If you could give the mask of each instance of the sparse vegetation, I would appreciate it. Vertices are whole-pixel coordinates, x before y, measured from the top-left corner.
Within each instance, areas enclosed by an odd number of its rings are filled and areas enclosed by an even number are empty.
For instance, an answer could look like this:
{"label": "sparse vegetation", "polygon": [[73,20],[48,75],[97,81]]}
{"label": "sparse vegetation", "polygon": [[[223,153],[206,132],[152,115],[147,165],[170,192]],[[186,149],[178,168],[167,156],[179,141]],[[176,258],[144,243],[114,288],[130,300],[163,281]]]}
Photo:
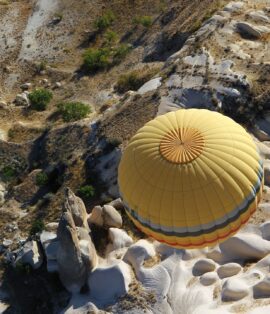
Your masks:
{"label": "sparse vegetation", "polygon": [[36,177],[36,184],[41,187],[46,185],[48,182],[48,176],[45,172],[41,172],[37,174]]}
{"label": "sparse vegetation", "polygon": [[139,17],[135,17],[133,21],[133,23],[137,25],[141,25],[147,28],[148,28],[153,24],[153,20],[151,16],[141,16]]}
{"label": "sparse vegetation", "polygon": [[47,61],[43,60],[39,62],[36,66],[37,72],[39,73],[46,70],[47,66]]}
{"label": "sparse vegetation", "polygon": [[130,51],[131,50],[131,46],[127,44],[122,44],[116,48],[114,52],[113,59],[113,64],[121,62],[127,55]]}
{"label": "sparse vegetation", "polygon": [[103,31],[110,27],[114,21],[115,20],[115,16],[113,12],[110,10],[109,10],[101,16],[95,20],[94,24],[97,30],[99,31]]}
{"label": "sparse vegetation", "polygon": [[111,30],[107,30],[105,34],[104,33],[105,43],[106,45],[110,46],[116,43],[119,39],[118,34],[115,32]]}
{"label": "sparse vegetation", "polygon": [[110,49],[106,48],[94,49],[96,48],[91,48],[87,50],[86,50],[83,56],[83,59],[84,65],[88,71],[93,72],[95,72],[99,70],[106,69],[110,64]]}
{"label": "sparse vegetation", "polygon": [[53,97],[53,96],[52,92],[46,89],[42,88],[38,89],[36,89],[28,95],[31,104],[31,108],[35,110],[40,111],[46,110],[47,106]]}
{"label": "sparse vegetation", "polygon": [[91,185],[84,185],[86,186],[82,186],[78,191],[78,193],[81,197],[85,198],[89,198],[88,199],[94,196],[95,194],[95,190],[93,186]]}
{"label": "sparse vegetation", "polygon": [[120,76],[115,87],[115,90],[120,93],[124,93],[130,90],[136,91],[137,90],[146,82],[152,78],[158,71],[157,69],[147,69],[149,70],[134,71],[121,75]]}
{"label": "sparse vegetation", "polygon": [[69,102],[65,103],[60,103],[57,105],[58,109],[58,111],[61,115],[64,121],[67,122],[76,121],[85,118],[91,111],[91,109],[89,105],[79,102]]}
{"label": "sparse vegetation", "polygon": [[91,48],[85,51],[83,55],[83,64],[86,69],[91,73],[95,73],[99,70],[104,70],[120,62],[124,59],[131,49],[131,46],[126,44],[122,44],[116,47],[108,47],[96,49],[97,48]]}
{"label": "sparse vegetation", "polygon": [[37,233],[41,232],[43,229],[44,231],[45,225],[42,219],[37,219],[32,223],[30,231],[30,235],[35,235]]}

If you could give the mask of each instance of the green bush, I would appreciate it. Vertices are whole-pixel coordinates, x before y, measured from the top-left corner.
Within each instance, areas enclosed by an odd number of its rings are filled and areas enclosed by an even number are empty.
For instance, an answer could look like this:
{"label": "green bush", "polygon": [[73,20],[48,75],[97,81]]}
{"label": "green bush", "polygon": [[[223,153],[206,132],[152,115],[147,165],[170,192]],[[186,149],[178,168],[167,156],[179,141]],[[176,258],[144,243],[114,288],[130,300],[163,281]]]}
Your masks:
{"label": "green bush", "polygon": [[93,186],[91,185],[85,185],[80,188],[78,192],[81,197],[86,198],[90,198],[94,196],[95,194],[95,190]]}
{"label": "green bush", "polygon": [[116,32],[109,30],[108,29],[104,35],[105,41],[106,46],[107,45],[111,45],[117,42],[119,38]]}
{"label": "green bush", "polygon": [[142,17],[138,17],[134,18],[133,22],[137,25],[141,25],[147,28],[149,28],[153,23],[152,17],[150,16],[140,16]]}
{"label": "green bush", "polygon": [[122,61],[130,51],[131,50],[131,46],[127,44],[121,44],[121,45],[117,47],[114,51],[113,57],[113,61],[114,63],[118,63]]}
{"label": "green bush", "polygon": [[95,71],[107,68],[110,64],[110,49],[106,48],[94,49],[96,48],[91,48],[87,50],[86,50],[83,56],[83,60],[85,68],[91,72],[95,72]]}
{"label": "green bush", "polygon": [[47,106],[53,97],[53,94],[49,90],[42,88],[38,89],[36,89],[28,95],[31,105],[32,109],[39,111],[42,111],[46,109],[47,107]]}
{"label": "green bush", "polygon": [[30,231],[30,235],[35,235],[37,233],[41,232],[43,229],[44,231],[45,225],[43,221],[44,220],[39,219],[37,219],[32,223]]}
{"label": "green bush", "polygon": [[36,184],[39,186],[45,186],[48,182],[48,176],[45,172],[41,172],[37,174],[36,177]]}
{"label": "green bush", "polygon": [[91,107],[90,109],[89,105],[79,102],[68,102],[66,103],[61,103],[57,105],[58,109],[58,111],[61,115],[63,119],[65,122],[76,121],[85,118],[91,111]]}
{"label": "green bush", "polygon": [[109,27],[111,26],[115,19],[115,17],[114,13],[110,10],[95,20],[94,24],[98,31],[103,31]]}
{"label": "green bush", "polygon": [[122,61],[130,51],[131,50],[131,46],[126,44],[121,44],[120,46],[114,47],[98,48],[100,49],[91,48],[85,51],[83,55],[83,63],[85,68],[89,71],[93,73],[99,70],[103,70],[108,68]]}
{"label": "green bush", "polygon": [[5,166],[5,167],[1,169],[1,174],[3,181],[9,181],[13,179],[16,175],[16,171],[13,167],[9,166]]}

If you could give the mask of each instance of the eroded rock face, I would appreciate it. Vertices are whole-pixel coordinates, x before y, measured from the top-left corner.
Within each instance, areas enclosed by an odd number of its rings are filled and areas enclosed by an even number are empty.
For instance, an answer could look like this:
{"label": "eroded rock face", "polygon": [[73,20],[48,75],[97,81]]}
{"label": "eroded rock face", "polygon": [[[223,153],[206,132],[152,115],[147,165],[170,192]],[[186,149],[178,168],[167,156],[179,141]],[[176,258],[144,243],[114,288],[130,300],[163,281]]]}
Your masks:
{"label": "eroded rock face", "polygon": [[26,264],[30,265],[33,269],[37,269],[42,265],[43,261],[43,256],[38,245],[37,241],[30,241],[26,243],[25,244],[19,253],[17,258],[15,262],[15,264],[19,263]]}
{"label": "eroded rock face", "polygon": [[123,221],[122,223],[122,218],[120,214],[113,206],[109,205],[104,205],[103,207],[99,206],[95,206],[92,211],[92,212],[89,216],[88,220],[89,224],[94,224],[100,227],[109,228],[121,228]]}
{"label": "eroded rock face", "polygon": [[63,213],[58,226],[57,235],[59,242],[59,246],[57,252],[57,261],[60,278],[63,284],[67,290],[73,293],[79,292],[86,282],[89,274],[93,268],[97,266],[97,256],[96,251],[89,234],[89,228],[87,224],[87,216],[85,208],[81,200],[77,197],[76,197],[72,191],[68,189],[66,192],[66,199],[64,205],[64,207],[67,211]]}
{"label": "eroded rock face", "polygon": [[66,211],[70,212],[74,221],[75,225],[75,226],[82,227],[88,229],[89,229],[87,219],[87,214],[85,206],[82,200],[73,193],[70,189],[66,189],[65,193],[66,197],[64,205],[64,211]]}

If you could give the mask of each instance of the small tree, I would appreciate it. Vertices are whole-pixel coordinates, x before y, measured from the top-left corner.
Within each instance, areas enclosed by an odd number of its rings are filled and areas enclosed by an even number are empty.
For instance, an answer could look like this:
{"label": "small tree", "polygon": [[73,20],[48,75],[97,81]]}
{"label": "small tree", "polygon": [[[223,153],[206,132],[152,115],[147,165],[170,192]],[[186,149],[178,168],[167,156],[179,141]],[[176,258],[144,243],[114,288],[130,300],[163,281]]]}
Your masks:
{"label": "small tree", "polygon": [[53,96],[52,92],[46,89],[42,88],[38,89],[36,89],[28,95],[31,105],[32,109],[39,111],[41,111],[46,110],[47,106],[53,97]]}
{"label": "small tree", "polygon": [[65,122],[76,121],[85,118],[91,111],[91,107],[90,109],[89,105],[79,102],[68,102],[66,103],[60,103],[57,105],[58,109],[58,111],[61,115],[63,119]]}

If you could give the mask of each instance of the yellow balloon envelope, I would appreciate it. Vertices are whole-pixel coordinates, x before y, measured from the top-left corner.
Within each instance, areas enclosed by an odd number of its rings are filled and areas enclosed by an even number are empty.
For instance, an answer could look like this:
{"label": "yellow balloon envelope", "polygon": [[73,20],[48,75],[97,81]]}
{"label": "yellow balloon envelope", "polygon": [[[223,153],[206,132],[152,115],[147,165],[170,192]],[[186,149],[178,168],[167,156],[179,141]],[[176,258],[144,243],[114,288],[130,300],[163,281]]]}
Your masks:
{"label": "yellow balloon envelope", "polygon": [[128,145],[120,162],[118,179],[120,192],[126,207],[128,215],[140,230],[159,241],[178,248],[196,248],[214,245],[225,240],[237,232],[256,210],[262,192],[263,180],[263,169],[262,162],[254,142],[245,129],[231,119],[219,113],[201,109],[183,109],[160,116],[149,122],[137,132]]}

